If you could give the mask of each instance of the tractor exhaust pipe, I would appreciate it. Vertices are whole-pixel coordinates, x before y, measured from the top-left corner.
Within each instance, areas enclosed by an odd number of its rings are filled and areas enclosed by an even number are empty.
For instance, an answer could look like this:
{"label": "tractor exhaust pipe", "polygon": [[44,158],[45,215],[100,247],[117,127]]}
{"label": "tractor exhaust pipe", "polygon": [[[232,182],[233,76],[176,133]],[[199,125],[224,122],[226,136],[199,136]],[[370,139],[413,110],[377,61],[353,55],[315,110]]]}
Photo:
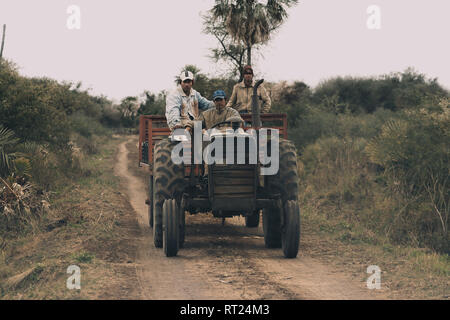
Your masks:
{"label": "tractor exhaust pipe", "polygon": [[264,78],[255,83],[255,85],[253,89],[252,102],[252,127],[258,129],[262,126],[260,115],[260,110],[258,100],[257,90],[260,85],[264,82]]}

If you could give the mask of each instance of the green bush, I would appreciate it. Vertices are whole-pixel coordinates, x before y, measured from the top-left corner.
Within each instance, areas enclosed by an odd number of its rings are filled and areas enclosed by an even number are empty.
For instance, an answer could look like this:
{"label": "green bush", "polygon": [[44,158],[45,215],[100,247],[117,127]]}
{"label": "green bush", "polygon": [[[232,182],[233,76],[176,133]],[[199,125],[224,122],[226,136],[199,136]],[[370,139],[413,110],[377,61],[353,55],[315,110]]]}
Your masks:
{"label": "green bush", "polygon": [[336,113],[342,113],[346,112],[357,113],[367,112],[371,113],[380,108],[387,109],[394,111],[422,107],[426,105],[429,107],[436,107],[439,99],[448,96],[448,92],[438,84],[437,79],[428,79],[425,75],[418,73],[412,69],[408,69],[402,73],[395,73],[378,77],[363,78],[351,77],[338,77],[327,80],[321,83],[314,91],[312,98],[313,102],[317,105],[324,105],[328,111]]}
{"label": "green bush", "polygon": [[289,130],[290,138],[302,146],[300,161],[302,189],[301,196],[304,205],[316,207],[329,218],[344,219],[366,228],[368,235],[375,231],[381,238],[385,237],[394,243],[424,247],[428,247],[440,252],[449,253],[448,221],[450,204],[449,167],[450,153],[448,144],[450,131],[448,100],[442,99],[439,107],[397,112],[380,109],[371,114],[332,114],[319,109],[309,113],[298,122],[303,126]]}
{"label": "green bush", "polygon": [[83,113],[85,112],[77,112],[70,116],[69,121],[70,119],[72,131],[78,133],[86,138],[90,138],[94,135],[104,135],[108,133],[108,130],[98,121],[95,119]]}
{"label": "green bush", "polygon": [[111,103],[104,97],[93,97],[86,91],[80,91],[81,84],[62,83],[46,78],[26,78],[19,75],[14,64],[1,59],[0,64],[0,111],[1,117],[0,124],[14,131],[16,135],[24,141],[32,141],[42,144],[48,144],[52,148],[61,148],[68,144],[71,129],[79,130],[79,133],[89,136],[93,132],[101,134],[101,129],[96,122],[105,117],[104,112]]}
{"label": "green bush", "polygon": [[448,240],[448,221],[450,209],[450,192],[449,169],[450,151],[448,143],[450,139],[450,110],[446,108],[437,113],[424,110],[406,112],[404,119],[393,120],[386,123],[378,136],[372,139],[367,147],[367,152],[370,156],[371,161],[384,168],[384,175],[391,191],[400,194],[405,202],[406,209],[402,211],[404,215],[409,215],[409,227],[413,227],[418,243],[422,245],[432,245],[436,250],[450,250],[448,242],[441,240]]}

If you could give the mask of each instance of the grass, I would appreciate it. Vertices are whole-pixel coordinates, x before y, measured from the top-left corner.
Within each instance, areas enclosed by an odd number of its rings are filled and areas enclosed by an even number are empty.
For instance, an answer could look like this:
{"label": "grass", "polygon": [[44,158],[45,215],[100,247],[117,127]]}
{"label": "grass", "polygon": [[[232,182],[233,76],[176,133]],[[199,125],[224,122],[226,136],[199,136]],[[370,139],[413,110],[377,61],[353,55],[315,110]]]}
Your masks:
{"label": "grass", "polygon": [[[99,153],[84,157],[83,170],[89,170],[91,174],[74,177],[71,183],[60,183],[50,198],[51,207],[34,234],[26,234],[10,241],[0,252],[0,299],[95,299],[114,296],[115,289],[110,286],[126,287],[135,273],[133,269],[117,270],[116,265],[132,260],[128,255],[134,253],[125,239],[129,230],[120,226],[131,223],[124,223],[123,219],[130,219],[130,207],[125,197],[116,191],[119,189],[119,178],[115,176],[113,171],[117,146],[126,137],[102,137],[99,146]],[[70,290],[66,289],[67,268],[71,265],[77,265],[81,268],[82,290]],[[34,270],[17,286],[12,287],[4,285],[8,280],[28,270]],[[53,221],[65,221],[49,231],[46,228],[46,224]],[[114,279],[121,273],[120,279]]]}
{"label": "grass", "polygon": [[327,138],[307,148],[299,159],[299,173],[301,184],[301,190],[299,195],[302,221],[302,234],[310,254],[330,264],[338,265],[358,274],[370,265],[378,265],[382,270],[383,284],[389,291],[392,298],[407,296],[411,298],[438,299],[448,299],[450,288],[448,280],[450,263],[447,254],[439,254],[431,250],[412,245],[407,242],[403,243],[392,241],[393,236],[409,221],[393,221],[391,217],[398,215],[400,201],[395,196],[386,194],[384,183],[367,164],[361,144],[333,138]]}
{"label": "grass", "polygon": [[74,260],[79,263],[91,263],[95,257],[93,254],[86,252],[82,252],[80,253],[74,254]]}
{"label": "grass", "polygon": [[[301,208],[303,246],[307,248],[309,254],[329,264],[340,266],[351,272],[358,274],[369,265],[378,265],[382,271],[382,286],[389,289],[390,297],[404,299],[405,297],[423,299],[448,299],[450,292],[449,280],[450,272],[450,260],[448,255],[436,253],[429,249],[391,243],[384,235],[378,234],[356,219],[350,219],[351,215],[346,215],[342,212],[338,213],[332,211],[336,208],[329,204],[325,205],[311,195],[302,199]],[[355,208],[351,203],[341,209],[343,211],[350,210],[348,206]]]}

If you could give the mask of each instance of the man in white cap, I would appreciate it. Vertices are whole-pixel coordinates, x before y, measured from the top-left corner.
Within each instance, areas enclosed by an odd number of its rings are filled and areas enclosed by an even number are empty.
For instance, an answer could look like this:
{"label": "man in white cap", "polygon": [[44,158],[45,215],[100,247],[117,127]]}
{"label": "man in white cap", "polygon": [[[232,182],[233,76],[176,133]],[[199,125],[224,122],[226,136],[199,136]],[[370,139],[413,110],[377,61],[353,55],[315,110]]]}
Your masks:
{"label": "man in white cap", "polygon": [[214,102],[208,100],[195,90],[192,87],[194,83],[194,76],[192,72],[188,71],[183,71],[180,76],[181,84],[167,96],[166,101],[166,113],[165,113],[168,125],[171,130],[178,128],[188,128],[193,127],[193,121],[199,117],[199,110],[203,111],[214,107]]}

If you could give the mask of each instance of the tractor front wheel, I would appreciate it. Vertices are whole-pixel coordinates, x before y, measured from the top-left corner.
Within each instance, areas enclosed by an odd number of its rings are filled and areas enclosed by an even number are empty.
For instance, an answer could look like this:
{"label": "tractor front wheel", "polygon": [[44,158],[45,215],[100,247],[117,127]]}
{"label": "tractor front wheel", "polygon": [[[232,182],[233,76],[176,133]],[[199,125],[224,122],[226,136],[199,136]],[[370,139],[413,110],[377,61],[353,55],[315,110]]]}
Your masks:
{"label": "tractor front wheel", "polygon": [[186,220],[185,212],[184,208],[180,208],[179,211],[179,248],[183,248],[185,240],[185,218]]}
{"label": "tractor front wheel", "polygon": [[286,258],[294,258],[298,255],[300,236],[300,211],[297,200],[288,200],[285,204],[283,209],[284,217],[284,222],[282,228],[281,236],[283,253]]}
{"label": "tractor front wheel", "polygon": [[175,199],[165,199],[162,210],[163,216],[163,250],[167,257],[172,257],[177,255],[179,247],[180,235],[178,207],[177,203]]}

